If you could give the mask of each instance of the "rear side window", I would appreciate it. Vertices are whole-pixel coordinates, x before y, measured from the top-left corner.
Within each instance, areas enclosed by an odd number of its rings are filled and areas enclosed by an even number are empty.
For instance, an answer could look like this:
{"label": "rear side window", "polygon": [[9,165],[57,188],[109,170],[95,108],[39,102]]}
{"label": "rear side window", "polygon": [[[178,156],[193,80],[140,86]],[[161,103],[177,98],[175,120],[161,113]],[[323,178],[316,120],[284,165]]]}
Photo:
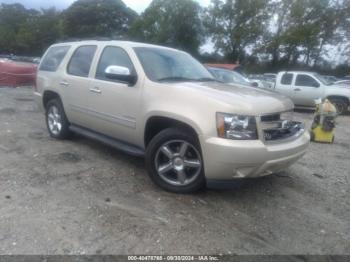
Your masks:
{"label": "rear side window", "polygon": [[290,85],[292,84],[293,74],[287,74],[287,73],[283,75],[281,80],[281,84],[286,85]]}
{"label": "rear side window", "polygon": [[57,46],[55,47],[51,47],[48,51],[43,60],[39,68],[40,71],[44,71],[55,72],[58,68],[68,51],[70,47],[71,46]]}
{"label": "rear side window", "polygon": [[77,48],[72,56],[68,66],[67,72],[72,75],[84,77],[88,77],[93,58],[97,48],[97,46],[82,46],[78,48]]}
{"label": "rear side window", "polygon": [[102,54],[97,68],[96,77],[98,79],[110,81],[114,81],[105,77],[105,70],[107,67],[112,65],[125,67],[129,69],[131,73],[135,73],[134,67],[130,58],[126,51],[119,47],[107,46],[104,50]]}

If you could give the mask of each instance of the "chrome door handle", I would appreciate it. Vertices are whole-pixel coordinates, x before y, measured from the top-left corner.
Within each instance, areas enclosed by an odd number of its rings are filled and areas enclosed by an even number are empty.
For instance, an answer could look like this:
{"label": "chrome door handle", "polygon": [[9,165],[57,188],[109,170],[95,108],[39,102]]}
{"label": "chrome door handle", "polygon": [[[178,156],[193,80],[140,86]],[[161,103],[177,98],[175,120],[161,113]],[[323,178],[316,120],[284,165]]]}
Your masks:
{"label": "chrome door handle", "polygon": [[68,82],[63,80],[63,82],[62,80],[59,84],[62,86],[68,87],[69,85],[69,83]]}
{"label": "chrome door handle", "polygon": [[97,87],[92,88],[88,89],[90,90],[90,92],[101,94],[103,92]]}
{"label": "chrome door handle", "polygon": [[301,89],[297,88],[295,89],[293,90],[295,91],[301,91]]}

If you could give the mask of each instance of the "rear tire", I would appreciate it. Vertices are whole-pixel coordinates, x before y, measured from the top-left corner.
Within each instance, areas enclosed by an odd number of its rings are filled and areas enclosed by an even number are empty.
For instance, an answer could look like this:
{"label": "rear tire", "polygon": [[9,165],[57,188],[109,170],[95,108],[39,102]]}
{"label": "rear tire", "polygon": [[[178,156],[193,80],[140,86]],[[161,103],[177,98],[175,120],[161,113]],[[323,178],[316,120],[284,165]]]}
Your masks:
{"label": "rear tire", "polygon": [[162,131],[153,138],[147,147],[145,160],[148,173],[153,182],[166,191],[177,193],[191,193],[202,189],[205,185],[204,168],[198,139],[184,130],[176,128],[169,128]]}
{"label": "rear tire", "polygon": [[64,139],[68,138],[71,134],[70,130],[69,129],[69,122],[64,111],[62,103],[60,99],[52,99],[47,103],[45,117],[46,115],[46,122],[48,131],[51,137],[58,139]]}
{"label": "rear tire", "polygon": [[347,113],[348,105],[348,104],[345,100],[337,98],[333,98],[335,99],[330,99],[330,102],[336,107],[337,111],[338,114],[341,115]]}

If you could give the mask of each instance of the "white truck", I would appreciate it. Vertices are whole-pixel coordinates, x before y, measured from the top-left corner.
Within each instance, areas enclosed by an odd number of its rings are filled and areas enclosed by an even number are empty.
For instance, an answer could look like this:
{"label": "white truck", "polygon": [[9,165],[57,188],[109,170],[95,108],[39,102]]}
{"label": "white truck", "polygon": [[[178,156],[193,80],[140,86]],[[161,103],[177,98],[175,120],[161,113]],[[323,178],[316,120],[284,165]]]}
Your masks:
{"label": "white truck", "polygon": [[312,72],[298,71],[283,71],[278,73],[275,86],[275,91],[280,93],[290,98],[294,103],[296,107],[315,107],[315,100],[320,98],[323,99],[329,99],[336,107],[339,114],[343,114],[348,111],[350,104],[350,88],[345,87],[340,85],[336,85],[329,82],[320,75]]}

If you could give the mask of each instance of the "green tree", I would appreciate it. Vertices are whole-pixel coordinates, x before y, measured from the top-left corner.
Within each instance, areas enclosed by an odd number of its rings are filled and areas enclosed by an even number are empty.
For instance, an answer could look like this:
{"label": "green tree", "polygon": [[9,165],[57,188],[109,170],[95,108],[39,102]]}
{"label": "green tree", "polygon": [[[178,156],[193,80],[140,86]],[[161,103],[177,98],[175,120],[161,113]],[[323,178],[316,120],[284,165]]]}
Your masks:
{"label": "green tree", "polygon": [[342,7],[341,0],[277,0],[273,2],[274,7],[273,12],[274,20],[272,26],[275,30],[268,32],[264,45],[266,52],[272,56],[272,66],[277,67],[281,65],[294,65],[302,60],[304,64],[308,66],[312,64],[316,65],[320,58],[327,55],[325,49],[325,45],[335,45],[340,41],[339,36],[339,27],[344,18],[344,14]]}
{"label": "green tree", "polygon": [[289,26],[288,21],[290,14],[290,8],[292,4],[292,0],[277,0],[272,2],[270,7],[270,30],[265,30],[263,37],[264,38],[261,46],[257,47],[255,51],[258,53],[265,52],[271,55],[270,60],[271,58],[271,64],[272,68],[278,67],[280,62],[281,54],[281,47],[284,39],[284,35]]}
{"label": "green tree", "polygon": [[54,9],[50,9],[38,11],[31,9],[26,9],[22,4],[13,4],[9,5],[3,4],[0,7],[0,53],[13,53],[17,55],[24,55],[28,56],[33,55],[41,55],[48,46],[57,41],[57,39],[61,38],[60,13]]}
{"label": "green tree", "polygon": [[33,10],[27,10],[23,5],[19,4],[1,4],[0,7],[0,52],[6,53],[11,52],[16,52],[16,35],[22,25],[25,24],[30,15],[35,11]]}
{"label": "green tree", "polygon": [[21,25],[16,35],[17,53],[28,55],[40,56],[47,48],[49,46],[57,41],[62,38],[62,29],[61,24],[60,13],[53,8],[49,9],[43,9],[34,16],[28,18],[26,22]]}
{"label": "green tree", "polygon": [[204,33],[201,18],[201,14],[202,10],[198,3],[192,0],[154,0],[141,16],[136,21],[133,25],[130,32],[131,38],[140,41],[144,41],[152,43],[165,45],[182,49],[191,53],[197,56],[199,47],[204,40]]}
{"label": "green tree", "polygon": [[250,45],[254,45],[258,42],[262,41],[262,36],[268,25],[269,14],[268,7],[269,0],[212,0],[211,4],[207,10],[205,22],[207,29],[215,45],[216,50],[222,53],[232,61],[243,61],[246,55],[246,50]]}
{"label": "green tree", "polygon": [[120,37],[125,35],[129,28],[129,26],[137,16],[136,12],[129,8],[120,0],[76,0],[68,9],[64,11],[63,16],[64,21],[63,23],[64,33],[67,37],[78,38],[83,38],[99,36],[102,37]]}
{"label": "green tree", "polygon": [[342,48],[342,55],[344,55],[347,59],[348,67],[348,71],[347,75],[349,75],[350,73],[349,67],[350,65],[350,1],[334,0],[335,2],[335,6],[336,6],[338,10],[338,14],[337,15],[340,21],[339,22],[339,27],[337,31],[335,42],[339,43],[340,47],[341,50]]}

